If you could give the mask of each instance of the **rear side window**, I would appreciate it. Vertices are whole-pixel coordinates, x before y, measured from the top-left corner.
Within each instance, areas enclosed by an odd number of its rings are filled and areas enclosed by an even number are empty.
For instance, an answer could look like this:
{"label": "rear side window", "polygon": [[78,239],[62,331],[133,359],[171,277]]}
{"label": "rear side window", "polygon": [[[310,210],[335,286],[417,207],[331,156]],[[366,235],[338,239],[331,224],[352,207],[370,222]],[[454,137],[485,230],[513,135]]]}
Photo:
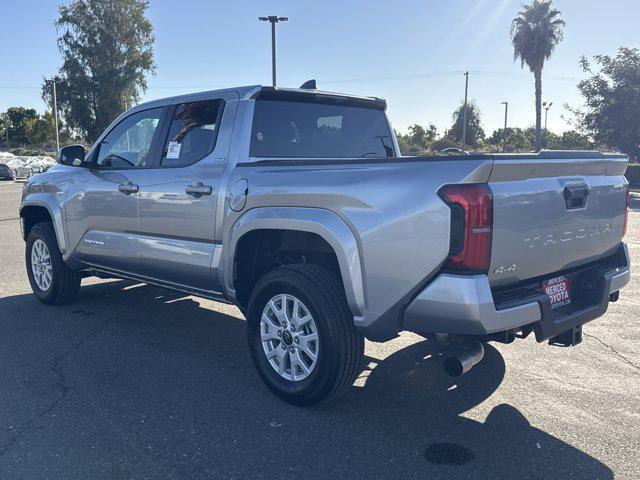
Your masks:
{"label": "rear side window", "polygon": [[217,135],[219,118],[222,110],[222,100],[208,100],[181,104],[177,105],[171,121],[167,138],[165,142],[161,160],[161,166],[183,166],[192,164],[200,160],[213,151]]}
{"label": "rear side window", "polygon": [[252,157],[343,158],[382,158],[394,156],[391,133],[384,111],[380,109],[326,103],[291,101],[258,99],[255,104],[250,151]]}

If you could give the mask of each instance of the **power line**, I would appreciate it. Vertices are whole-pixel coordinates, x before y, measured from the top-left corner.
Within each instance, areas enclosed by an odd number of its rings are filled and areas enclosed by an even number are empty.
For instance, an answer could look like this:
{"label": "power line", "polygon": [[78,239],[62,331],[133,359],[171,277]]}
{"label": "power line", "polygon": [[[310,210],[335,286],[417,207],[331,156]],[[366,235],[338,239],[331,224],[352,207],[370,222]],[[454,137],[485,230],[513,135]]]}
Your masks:
{"label": "power line", "polygon": [[[342,84],[392,81],[428,78],[432,78],[456,76],[464,74],[466,70],[457,70],[453,71],[434,72],[406,75],[402,75],[379,77],[364,77],[347,79],[327,80],[322,80],[318,83],[327,84]],[[510,78],[517,78],[530,79],[532,75],[503,72],[499,72],[479,70],[469,70],[469,74],[483,76]],[[176,85],[172,86],[164,85],[147,87],[146,91],[161,90],[201,89],[202,90],[220,88],[220,87],[209,85]],[[6,85],[0,85],[0,89],[33,90],[35,89],[40,90],[42,86]],[[576,77],[547,75],[542,78],[545,80],[579,81],[583,78]]]}
{"label": "power line", "polygon": [[[470,73],[476,75],[513,78],[531,78],[531,75],[523,74],[519,74],[504,72],[492,72],[475,70],[471,70]],[[555,80],[576,81],[583,80],[577,77],[557,76],[544,76],[543,78],[546,80]]]}
{"label": "power line", "polygon": [[398,76],[376,77],[362,78],[358,78],[342,80],[322,80],[322,83],[330,84],[345,83],[353,83],[364,82],[379,81],[400,80],[424,78],[455,76],[464,74],[465,70],[461,70],[457,71],[438,72],[418,74]]}

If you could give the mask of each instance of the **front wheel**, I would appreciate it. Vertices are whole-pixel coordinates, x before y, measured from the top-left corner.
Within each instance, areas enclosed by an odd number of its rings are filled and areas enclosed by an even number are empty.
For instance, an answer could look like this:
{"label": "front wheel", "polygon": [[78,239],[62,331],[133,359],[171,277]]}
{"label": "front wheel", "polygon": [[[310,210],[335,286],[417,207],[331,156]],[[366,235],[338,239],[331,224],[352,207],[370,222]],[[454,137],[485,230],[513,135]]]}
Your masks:
{"label": "front wheel", "polygon": [[326,269],[312,264],[297,264],[278,268],[266,274],[255,287],[249,302],[247,317],[249,346],[254,363],[262,379],[272,392],[287,402],[297,405],[311,405],[330,400],[343,394],[352,384],[360,371],[364,350],[364,339],[356,329],[339,279]]}
{"label": "front wheel", "polygon": [[53,227],[51,223],[38,223],[29,232],[26,243],[26,264],[29,280],[34,294],[41,302],[51,305],[59,305],[68,303],[76,297],[79,290],[81,279],[80,275],[65,264],[58,246]]}

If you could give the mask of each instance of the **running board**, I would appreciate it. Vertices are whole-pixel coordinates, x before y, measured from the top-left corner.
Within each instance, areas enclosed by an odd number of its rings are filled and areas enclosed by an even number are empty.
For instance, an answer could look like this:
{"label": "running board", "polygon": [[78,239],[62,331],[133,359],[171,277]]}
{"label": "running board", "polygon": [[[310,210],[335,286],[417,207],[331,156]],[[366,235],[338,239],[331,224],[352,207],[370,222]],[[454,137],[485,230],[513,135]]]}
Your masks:
{"label": "running board", "polygon": [[226,304],[233,304],[225,298],[223,293],[205,290],[190,288],[186,286],[143,276],[106,268],[94,265],[90,265],[88,272],[91,276],[101,276],[98,274],[105,274],[117,278],[136,281],[176,291]]}

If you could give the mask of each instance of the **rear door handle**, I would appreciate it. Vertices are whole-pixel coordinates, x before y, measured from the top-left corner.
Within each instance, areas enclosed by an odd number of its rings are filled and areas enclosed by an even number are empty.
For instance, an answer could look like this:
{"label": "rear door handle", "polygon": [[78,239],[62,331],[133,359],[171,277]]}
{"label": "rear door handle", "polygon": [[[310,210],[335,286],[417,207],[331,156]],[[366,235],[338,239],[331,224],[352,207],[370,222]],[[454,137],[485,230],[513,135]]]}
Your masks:
{"label": "rear door handle", "polygon": [[210,185],[206,185],[201,182],[196,182],[195,184],[187,186],[185,189],[185,193],[191,195],[198,196],[207,195],[211,195],[212,191],[212,187]]}
{"label": "rear door handle", "polygon": [[118,188],[119,191],[126,194],[137,193],[139,189],[139,185],[131,183],[132,182],[126,182],[119,185]]}

